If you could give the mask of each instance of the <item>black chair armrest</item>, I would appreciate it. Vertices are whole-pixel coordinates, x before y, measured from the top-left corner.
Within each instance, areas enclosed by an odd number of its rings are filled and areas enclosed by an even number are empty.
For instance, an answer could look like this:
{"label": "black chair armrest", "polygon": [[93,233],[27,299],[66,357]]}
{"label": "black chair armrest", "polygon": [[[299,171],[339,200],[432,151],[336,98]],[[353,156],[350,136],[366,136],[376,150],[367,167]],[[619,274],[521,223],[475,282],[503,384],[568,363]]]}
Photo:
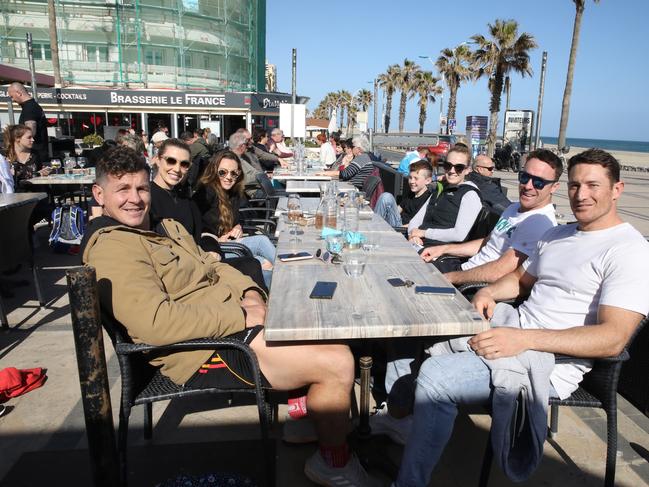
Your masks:
{"label": "black chair armrest", "polygon": [[221,249],[224,253],[236,254],[239,257],[253,257],[253,255],[249,248],[244,245],[240,243],[234,242],[223,242],[219,244]]}
{"label": "black chair armrest", "polygon": [[489,283],[485,282],[470,282],[468,283],[461,284],[457,286],[456,286],[459,291],[464,294],[465,291],[476,291],[489,285]]}
{"label": "black chair armrest", "polygon": [[226,338],[205,338],[190,340],[164,345],[157,346],[140,343],[139,344],[122,342],[116,344],[115,349],[118,355],[128,355],[137,353],[152,352],[182,351],[199,350],[208,350],[220,348],[235,348],[244,351],[249,350],[249,346],[238,340]]}

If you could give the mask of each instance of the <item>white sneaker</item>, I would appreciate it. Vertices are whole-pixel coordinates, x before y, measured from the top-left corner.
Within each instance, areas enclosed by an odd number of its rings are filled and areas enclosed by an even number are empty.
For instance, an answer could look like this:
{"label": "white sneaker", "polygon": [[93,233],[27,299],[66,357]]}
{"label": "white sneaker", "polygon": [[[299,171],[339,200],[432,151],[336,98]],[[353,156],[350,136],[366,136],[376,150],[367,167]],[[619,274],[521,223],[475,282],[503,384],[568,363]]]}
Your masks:
{"label": "white sneaker", "polygon": [[374,414],[370,416],[369,421],[372,435],[386,434],[392,441],[401,445],[405,445],[412,429],[413,419],[412,414],[400,419],[395,418],[388,413],[387,405],[383,402],[382,408],[376,410]]}
{"label": "white sneaker", "polygon": [[377,480],[372,478],[362,467],[356,455],[352,454],[347,464],[341,468],[334,468],[326,464],[319,451],[316,451],[306,462],[304,471],[306,476],[313,482],[319,485],[327,487],[377,487],[381,485]]}

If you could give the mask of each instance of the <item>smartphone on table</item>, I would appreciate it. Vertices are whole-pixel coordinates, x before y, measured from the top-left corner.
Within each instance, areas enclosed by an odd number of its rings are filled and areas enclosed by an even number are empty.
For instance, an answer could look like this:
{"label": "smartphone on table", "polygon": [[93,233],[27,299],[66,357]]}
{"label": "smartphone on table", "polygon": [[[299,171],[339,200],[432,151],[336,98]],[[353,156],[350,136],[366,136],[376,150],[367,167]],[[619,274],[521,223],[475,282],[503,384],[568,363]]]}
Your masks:
{"label": "smartphone on table", "polygon": [[334,293],[337,286],[337,282],[333,282],[317,281],[309,297],[312,299],[332,299]]}
{"label": "smartphone on table", "polygon": [[289,262],[294,261],[305,260],[313,258],[313,256],[310,252],[302,251],[300,252],[281,254],[279,254],[278,257],[282,262]]}
{"label": "smartphone on table", "polygon": [[424,286],[415,286],[415,294],[435,295],[446,296],[455,296],[457,290],[453,287]]}

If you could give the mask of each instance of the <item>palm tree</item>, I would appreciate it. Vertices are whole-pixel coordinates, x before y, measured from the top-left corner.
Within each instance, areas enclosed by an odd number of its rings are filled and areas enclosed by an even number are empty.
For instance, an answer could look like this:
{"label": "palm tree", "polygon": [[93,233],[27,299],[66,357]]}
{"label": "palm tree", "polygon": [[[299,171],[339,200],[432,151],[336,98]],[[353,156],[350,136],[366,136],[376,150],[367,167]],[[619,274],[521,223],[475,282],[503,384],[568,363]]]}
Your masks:
{"label": "palm tree", "polygon": [[493,155],[497,131],[502,89],[505,75],[512,71],[518,72],[523,76],[532,74],[529,56],[529,51],[537,47],[534,37],[528,33],[522,33],[519,37],[517,21],[511,20],[505,20],[497,19],[494,24],[488,24],[490,40],[479,34],[472,36],[472,40],[478,47],[474,55],[475,64],[479,68],[475,77],[488,76],[488,87],[491,93],[490,108],[490,121],[488,139],[488,155]]}
{"label": "palm tree", "polygon": [[385,73],[380,74],[378,77],[379,86],[383,89],[386,97],[385,121],[384,125],[385,129],[385,133],[389,133],[389,128],[391,116],[392,103],[392,99],[396,89],[396,81],[400,69],[399,65],[394,64],[394,65],[389,66]]}
{"label": "palm tree", "polygon": [[338,92],[339,98],[339,102],[341,109],[340,127],[342,128],[343,124],[343,119],[342,114],[344,110],[346,110],[347,120],[347,133],[349,133],[351,117],[354,110],[353,95],[349,91],[345,90],[341,90]]}
{"label": "palm tree", "polygon": [[413,61],[406,59],[405,58],[403,65],[400,69],[397,79],[397,88],[401,91],[399,110],[399,132],[403,132],[406,112],[406,104],[408,99],[412,98],[414,94],[413,85],[415,75],[421,68]]}
{"label": "palm tree", "polygon": [[440,74],[443,78],[449,90],[449,101],[447,115],[447,120],[456,119],[457,93],[462,82],[472,80],[474,71],[471,66],[471,63],[473,54],[468,46],[463,43],[453,49],[447,48],[442,51],[435,64]]}
{"label": "palm tree", "polygon": [[361,109],[361,111],[367,111],[369,107],[373,100],[373,95],[369,90],[365,89],[360,89],[356,95],[356,99],[357,103]]}
{"label": "palm tree", "polygon": [[[569,116],[574,71],[580,35],[580,28],[586,0],[573,0],[576,10],[573,29],[573,33],[565,88],[563,97],[558,140],[558,148],[563,148],[566,144],[566,134]],[[599,0],[594,0],[595,3],[599,3]]]}
{"label": "palm tree", "polygon": [[428,101],[434,102],[436,101],[435,96],[441,94],[443,90],[442,87],[437,85],[439,78],[434,77],[431,71],[418,71],[415,75],[413,81],[413,90],[419,97],[418,103],[419,109],[419,133],[423,134],[424,125],[427,117],[427,107]]}

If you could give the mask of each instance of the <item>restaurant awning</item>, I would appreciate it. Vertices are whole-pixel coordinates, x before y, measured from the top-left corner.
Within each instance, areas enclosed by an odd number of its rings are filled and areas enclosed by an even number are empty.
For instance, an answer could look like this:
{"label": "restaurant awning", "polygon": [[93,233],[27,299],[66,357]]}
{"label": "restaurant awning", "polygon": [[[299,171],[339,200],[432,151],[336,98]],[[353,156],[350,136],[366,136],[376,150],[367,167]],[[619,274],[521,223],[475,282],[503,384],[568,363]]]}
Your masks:
{"label": "restaurant awning", "polygon": [[[31,76],[30,71],[17,67],[4,64],[0,64],[0,83],[4,84],[17,81],[19,82],[31,84]],[[35,77],[37,85],[41,86],[54,87],[54,77],[46,74],[36,73]]]}

